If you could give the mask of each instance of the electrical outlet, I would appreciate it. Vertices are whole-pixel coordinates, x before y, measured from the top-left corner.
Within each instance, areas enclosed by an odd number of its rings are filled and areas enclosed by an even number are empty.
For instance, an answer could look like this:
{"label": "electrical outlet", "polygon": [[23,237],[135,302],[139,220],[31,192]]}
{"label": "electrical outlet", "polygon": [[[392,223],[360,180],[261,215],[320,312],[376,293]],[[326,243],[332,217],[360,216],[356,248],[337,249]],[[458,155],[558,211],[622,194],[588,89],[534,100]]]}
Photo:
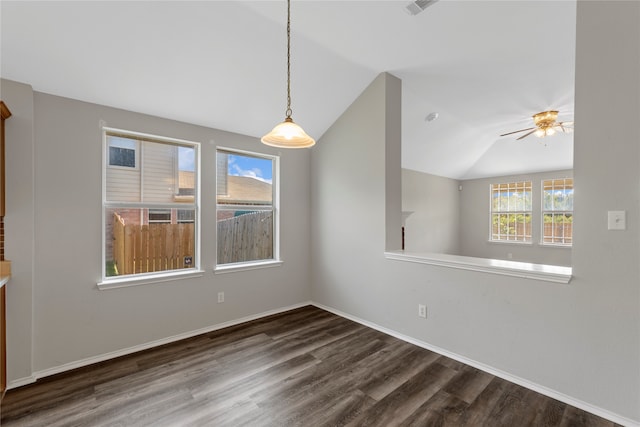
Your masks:
{"label": "electrical outlet", "polygon": [[422,304],[419,304],[418,307],[418,316],[424,318],[428,317],[427,316],[427,310],[426,305]]}
{"label": "electrical outlet", "polygon": [[224,292],[218,292],[218,303],[223,303],[225,300]]}

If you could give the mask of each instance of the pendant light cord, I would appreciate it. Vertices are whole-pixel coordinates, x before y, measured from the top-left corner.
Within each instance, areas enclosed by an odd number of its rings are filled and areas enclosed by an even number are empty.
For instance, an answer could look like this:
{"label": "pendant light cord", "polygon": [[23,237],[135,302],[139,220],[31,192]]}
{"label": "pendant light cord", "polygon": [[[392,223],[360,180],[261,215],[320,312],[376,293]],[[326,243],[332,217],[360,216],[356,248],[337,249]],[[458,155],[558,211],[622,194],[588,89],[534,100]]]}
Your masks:
{"label": "pendant light cord", "polygon": [[290,44],[291,44],[290,39],[290,31],[291,33],[290,26],[290,0],[287,0],[287,101],[286,118],[290,119],[292,114],[291,103],[290,78],[290,49],[291,51]]}

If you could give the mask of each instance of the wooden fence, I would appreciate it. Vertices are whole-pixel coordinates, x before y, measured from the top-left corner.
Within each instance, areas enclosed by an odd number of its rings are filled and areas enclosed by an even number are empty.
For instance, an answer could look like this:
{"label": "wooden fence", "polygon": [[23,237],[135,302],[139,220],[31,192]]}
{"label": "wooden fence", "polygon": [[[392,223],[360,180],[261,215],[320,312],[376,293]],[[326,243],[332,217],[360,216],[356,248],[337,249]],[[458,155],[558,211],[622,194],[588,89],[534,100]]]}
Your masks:
{"label": "wooden fence", "polygon": [[572,243],[572,223],[544,223],[544,228],[543,237],[545,243],[563,243],[568,244]]}
{"label": "wooden fence", "polygon": [[144,225],[126,224],[118,214],[114,212],[113,225],[113,258],[118,275],[162,271],[193,267],[195,260],[194,223],[171,224],[164,223]]}
{"label": "wooden fence", "polygon": [[273,215],[271,211],[259,211],[217,221],[217,250],[218,264],[222,264],[267,259],[273,259]]}

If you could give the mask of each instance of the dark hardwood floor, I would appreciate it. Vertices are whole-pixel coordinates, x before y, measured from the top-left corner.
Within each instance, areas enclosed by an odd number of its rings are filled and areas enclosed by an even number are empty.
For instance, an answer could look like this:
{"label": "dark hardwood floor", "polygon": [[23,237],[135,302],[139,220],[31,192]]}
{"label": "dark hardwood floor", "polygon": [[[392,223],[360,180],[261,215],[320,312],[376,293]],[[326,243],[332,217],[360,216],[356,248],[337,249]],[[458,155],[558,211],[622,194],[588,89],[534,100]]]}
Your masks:
{"label": "dark hardwood floor", "polygon": [[615,426],[608,421],[473,368],[314,307],[309,306],[43,379],[35,384],[9,391],[2,403],[2,426],[362,426]]}

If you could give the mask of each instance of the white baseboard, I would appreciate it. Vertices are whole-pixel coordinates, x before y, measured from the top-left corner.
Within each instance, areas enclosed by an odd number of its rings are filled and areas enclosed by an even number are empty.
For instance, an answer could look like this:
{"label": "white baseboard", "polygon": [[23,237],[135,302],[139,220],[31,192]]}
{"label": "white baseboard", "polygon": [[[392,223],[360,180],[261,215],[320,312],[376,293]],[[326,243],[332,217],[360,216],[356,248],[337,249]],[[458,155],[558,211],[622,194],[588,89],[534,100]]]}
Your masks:
{"label": "white baseboard", "polygon": [[43,370],[35,372],[30,376],[11,381],[7,386],[8,390],[33,383],[42,378],[104,361],[178,341],[250,321],[276,314],[310,305],[313,304],[309,301],[271,310],[257,314],[248,316],[199,329],[164,338],[127,348],[75,361]]}
{"label": "white baseboard", "polygon": [[10,381],[7,385],[7,390],[20,387],[26,385],[34,383],[37,379],[34,375],[30,375],[32,376],[25,377]]}
{"label": "white baseboard", "polygon": [[333,308],[314,302],[310,303],[317,307],[384,333],[391,336],[450,358],[488,373],[567,404],[627,427],[640,427],[640,423],[582,401],[535,383],[473,360],[403,334]]}

